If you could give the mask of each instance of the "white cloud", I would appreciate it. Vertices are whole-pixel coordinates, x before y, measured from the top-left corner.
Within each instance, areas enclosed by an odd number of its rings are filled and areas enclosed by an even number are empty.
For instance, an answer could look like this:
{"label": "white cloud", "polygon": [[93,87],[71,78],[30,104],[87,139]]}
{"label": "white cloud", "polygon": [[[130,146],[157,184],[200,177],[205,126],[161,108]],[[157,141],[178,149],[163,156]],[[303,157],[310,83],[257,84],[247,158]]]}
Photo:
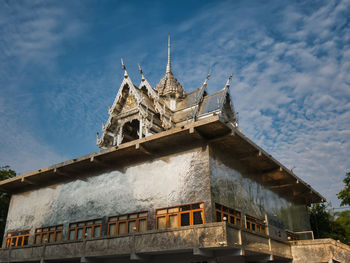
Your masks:
{"label": "white cloud", "polygon": [[[213,91],[220,89],[233,64],[236,70],[231,89],[234,104],[240,115],[240,128],[257,143],[262,146],[290,168],[295,167],[294,171],[330,200],[337,205],[336,194],[341,188],[345,173],[350,170],[350,143],[349,139],[350,125],[350,113],[349,109],[350,91],[349,41],[350,29],[345,26],[350,5],[349,1],[340,1],[336,3],[330,2],[312,10],[302,4],[290,4],[286,8],[278,7],[282,15],[281,21],[277,21],[267,27],[265,21],[253,18],[254,30],[244,24],[236,26],[238,14],[226,7],[227,2],[213,7],[199,18],[194,18],[188,24],[195,28],[204,21],[210,21],[212,14],[221,14],[214,17],[215,25],[204,28],[211,34],[204,33],[195,41],[204,45],[199,52],[206,50],[205,55],[200,57],[189,53],[183,56],[182,71],[187,73],[181,78],[193,82],[197,79],[204,67],[197,68],[192,66],[207,62],[216,61],[213,77],[208,86]],[[218,40],[213,42],[213,35]],[[272,3],[271,9],[275,9]],[[246,34],[241,33],[245,29]]]}
{"label": "white cloud", "polygon": [[57,163],[68,159],[64,156],[57,154],[53,148],[47,145],[34,134],[32,134],[18,123],[16,119],[16,115],[21,113],[7,110],[9,109],[4,104],[4,100],[0,100],[0,112],[1,116],[0,121],[0,132],[1,136],[0,145],[0,166],[4,165],[8,165],[18,173],[23,173]]}
{"label": "white cloud", "polygon": [[[335,194],[340,190],[345,172],[350,170],[348,158],[350,154],[350,30],[346,25],[350,8],[349,1],[325,2],[311,8],[305,3],[258,2],[254,5],[229,1],[210,3],[173,29],[174,49],[173,71],[188,92],[199,88],[212,65],[212,76],[207,87],[212,92],[222,89],[230,73],[234,70],[231,91],[235,108],[239,111],[241,130],[291,169],[295,166],[294,171],[335,204]],[[11,90],[16,99],[0,100],[0,110],[7,113],[1,117],[0,137],[9,138],[2,145],[9,155],[1,151],[0,158],[23,169],[38,168],[40,164],[62,159],[51,146],[47,146],[35,134],[19,124],[17,114],[28,116],[31,112],[16,112],[16,101],[20,101],[29,109],[37,95],[18,88],[22,79],[21,72],[34,63],[46,67],[55,67],[56,59],[64,50],[62,46],[65,41],[80,34],[84,25],[65,8],[48,6],[38,1],[34,12],[27,12],[32,6],[14,4],[4,5],[0,12],[0,30],[3,37],[0,41],[0,55],[11,59],[0,62],[0,86],[3,79],[11,79],[7,92]],[[136,40],[117,43],[115,49],[105,60],[110,71],[91,74],[89,70],[82,70],[80,78],[74,75],[66,76],[54,84],[61,88],[45,91],[41,94],[46,108],[57,118],[57,133],[79,134],[86,139],[100,127],[100,121],[107,118],[107,104],[112,103],[122,77],[119,61],[120,56],[126,56],[126,62],[133,61],[135,65],[130,65],[129,75],[136,76],[136,63],[141,60],[147,77],[154,85],[165,71],[166,36],[162,47],[159,43],[160,35],[170,31],[165,23],[152,29],[151,35],[143,32]],[[128,25],[120,24],[121,39]],[[48,159],[40,160],[44,152]],[[152,49],[156,42],[160,49]],[[134,82],[138,84],[140,79],[135,77]],[[28,142],[28,149],[21,149]],[[13,15],[8,15],[11,8]],[[151,51],[146,50],[152,45]]]}
{"label": "white cloud", "polygon": [[0,5],[0,92],[0,135],[2,139],[0,143],[0,165],[10,165],[16,172],[21,173],[56,163],[65,159],[65,155],[60,154],[42,138],[38,137],[33,126],[33,122],[38,122],[36,114],[32,108],[42,103],[39,90],[26,90],[28,75],[35,71],[44,74],[55,68],[57,63],[56,59],[63,51],[62,47],[65,41],[76,37],[84,30],[84,25],[75,18],[68,8],[61,7],[46,1],[31,1],[27,2],[3,1]]}

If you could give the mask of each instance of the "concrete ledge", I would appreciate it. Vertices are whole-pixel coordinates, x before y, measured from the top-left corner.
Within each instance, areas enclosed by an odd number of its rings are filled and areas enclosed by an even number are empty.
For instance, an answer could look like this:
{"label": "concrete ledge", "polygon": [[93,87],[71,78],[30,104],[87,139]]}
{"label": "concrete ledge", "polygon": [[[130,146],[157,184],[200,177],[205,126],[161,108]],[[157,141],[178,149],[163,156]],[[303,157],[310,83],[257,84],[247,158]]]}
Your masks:
{"label": "concrete ledge", "polygon": [[140,259],[165,254],[189,253],[192,255],[205,257],[209,256],[213,257],[222,255],[237,256],[260,256],[275,256],[286,259],[291,259],[291,252],[289,243],[281,240],[272,239],[266,236],[249,231],[241,229],[235,226],[220,222],[218,223],[210,223],[202,225],[185,227],[158,231],[151,231],[129,235],[111,236],[81,241],[74,241],[23,247],[8,249],[0,249],[0,262],[25,262],[45,260],[60,260],[61,263],[65,260],[79,260],[82,258],[94,258],[96,259],[104,257],[115,258],[127,257],[130,259]]}
{"label": "concrete ledge", "polygon": [[293,258],[293,263],[312,262],[349,262],[350,256],[350,246],[344,244],[336,241],[332,239],[317,239],[313,240],[290,241]]}

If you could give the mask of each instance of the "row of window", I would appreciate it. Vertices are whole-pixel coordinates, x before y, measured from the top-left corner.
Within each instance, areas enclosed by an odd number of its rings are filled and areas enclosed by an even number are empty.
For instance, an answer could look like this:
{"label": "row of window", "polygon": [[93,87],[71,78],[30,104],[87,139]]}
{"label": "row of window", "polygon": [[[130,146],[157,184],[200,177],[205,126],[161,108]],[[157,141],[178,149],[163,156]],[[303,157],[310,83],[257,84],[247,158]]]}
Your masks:
{"label": "row of window", "polygon": [[[226,221],[232,224],[238,225],[238,226],[242,227],[242,216],[241,212],[216,203],[215,205],[216,215],[216,220],[217,222]],[[266,234],[266,226],[265,221],[248,215],[246,215],[245,218],[245,228],[249,229],[249,230]]]}
{"label": "row of window", "polygon": [[[189,204],[164,208],[156,210],[156,229],[176,228],[183,226],[196,225],[205,223],[204,212],[204,203]],[[107,224],[107,235],[111,236],[131,233],[136,232],[142,232],[147,231],[148,221],[148,211],[133,213],[109,217]],[[85,238],[93,238],[102,236],[102,230],[103,220],[101,218],[91,220],[76,222],[69,224],[67,240],[81,240]],[[59,242],[62,240],[63,225],[45,227],[36,229],[34,235],[34,244],[50,243]],[[225,221],[242,227],[242,214],[238,211],[219,204],[215,204],[216,218],[217,222]],[[30,230],[20,231],[8,233],[6,239],[5,247],[11,247],[24,246],[29,244]],[[265,221],[246,215],[245,227],[253,231],[265,233]]]}
{"label": "row of window", "polygon": [[197,203],[196,204],[192,204],[173,207],[162,209],[158,209],[156,212],[156,229],[174,228],[178,227],[191,225],[204,224],[204,203]]}
{"label": "row of window", "polygon": [[29,239],[30,237],[29,230],[25,230],[23,231],[19,231],[8,233],[7,236],[5,246],[6,247],[25,246],[29,244]]}
{"label": "row of window", "polygon": [[[192,204],[184,205],[156,210],[156,229],[161,229],[200,224],[204,224],[204,203],[196,203]],[[131,233],[136,232],[142,232],[147,231],[148,221],[148,211],[121,215],[109,217],[107,225],[107,235],[111,236]],[[102,218],[77,222],[69,224],[67,240],[81,240],[85,238],[93,238],[102,236],[102,226],[103,222]],[[58,225],[56,226],[51,226],[36,229],[34,235],[34,244],[51,243],[58,242],[62,240],[63,225]],[[7,234],[5,245],[6,248],[11,247],[24,246],[29,244],[30,230],[11,232]]]}

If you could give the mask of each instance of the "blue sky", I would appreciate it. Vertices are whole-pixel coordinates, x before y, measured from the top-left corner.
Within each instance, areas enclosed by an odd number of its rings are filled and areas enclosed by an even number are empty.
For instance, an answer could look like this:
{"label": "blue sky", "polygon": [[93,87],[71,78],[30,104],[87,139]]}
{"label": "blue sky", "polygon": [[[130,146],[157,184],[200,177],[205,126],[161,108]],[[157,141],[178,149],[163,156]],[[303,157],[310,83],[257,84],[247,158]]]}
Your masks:
{"label": "blue sky", "polygon": [[137,70],[137,62],[141,64],[146,77],[154,88],[165,72],[167,53],[167,34],[172,34],[172,71],[188,92],[200,87],[210,67],[212,75],[207,87],[211,93],[223,88],[230,73],[234,72],[231,89],[235,110],[239,112],[239,128],[250,138],[310,184],[337,207],[336,193],[343,187],[342,180],[350,168],[350,1],[172,1],[29,1],[0,1],[0,165],[9,165],[20,174],[96,151],[96,132],[101,130],[101,122],[107,120],[107,106],[112,104],[123,77],[119,58],[124,58],[129,74],[136,85],[140,84],[140,76]]}

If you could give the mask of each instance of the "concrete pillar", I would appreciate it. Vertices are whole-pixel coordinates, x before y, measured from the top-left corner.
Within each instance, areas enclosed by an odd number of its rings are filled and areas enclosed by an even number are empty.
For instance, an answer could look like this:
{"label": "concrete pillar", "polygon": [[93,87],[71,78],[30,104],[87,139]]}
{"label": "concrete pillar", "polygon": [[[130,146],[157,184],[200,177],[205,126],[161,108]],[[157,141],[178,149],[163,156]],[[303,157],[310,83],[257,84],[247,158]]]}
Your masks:
{"label": "concrete pillar", "polygon": [[117,140],[116,144],[117,146],[121,144],[122,140],[122,134],[123,126],[119,127],[117,134]]}
{"label": "concrete pillar", "polygon": [[143,138],[142,137],[142,133],[143,123],[141,118],[139,121],[139,139]]}

